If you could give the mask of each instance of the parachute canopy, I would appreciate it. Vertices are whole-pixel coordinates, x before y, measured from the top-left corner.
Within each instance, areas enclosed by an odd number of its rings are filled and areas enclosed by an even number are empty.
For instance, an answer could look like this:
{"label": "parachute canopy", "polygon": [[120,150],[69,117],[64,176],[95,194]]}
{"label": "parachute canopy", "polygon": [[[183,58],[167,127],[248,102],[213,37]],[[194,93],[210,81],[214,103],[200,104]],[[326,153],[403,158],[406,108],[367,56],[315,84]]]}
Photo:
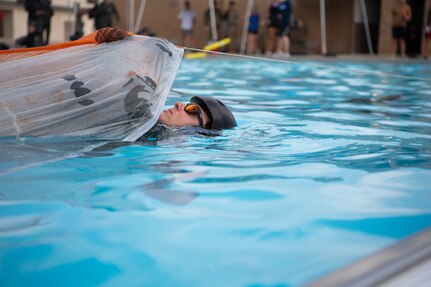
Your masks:
{"label": "parachute canopy", "polygon": [[164,39],[133,35],[121,41],[99,44],[98,34],[96,32],[77,41],[36,48],[4,51],[0,53],[0,136],[39,136],[58,135],[91,136],[119,140],[134,141],[147,132],[156,122],[161,112],[181,61],[183,51]]}

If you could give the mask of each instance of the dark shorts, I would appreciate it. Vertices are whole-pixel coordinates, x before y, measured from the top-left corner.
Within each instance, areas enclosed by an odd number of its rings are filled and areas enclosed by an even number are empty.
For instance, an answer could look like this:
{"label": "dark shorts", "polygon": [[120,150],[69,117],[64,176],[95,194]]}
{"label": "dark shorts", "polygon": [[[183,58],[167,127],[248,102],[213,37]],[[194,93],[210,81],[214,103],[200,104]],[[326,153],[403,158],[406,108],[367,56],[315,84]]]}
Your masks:
{"label": "dark shorts", "polygon": [[395,26],[393,27],[392,28],[392,35],[394,39],[405,39],[407,32],[407,28],[405,27],[399,26]]}
{"label": "dark shorts", "polygon": [[182,29],[182,32],[183,36],[187,36],[192,34],[192,30],[186,30]]}
{"label": "dark shorts", "polygon": [[278,21],[270,21],[269,25],[267,26],[270,28],[279,28],[279,26]]}
{"label": "dark shorts", "polygon": [[290,32],[291,28],[290,25],[281,25],[279,30],[278,33],[279,36],[288,36]]}
{"label": "dark shorts", "polygon": [[256,30],[249,30],[248,33],[251,34],[258,34],[258,31]]}

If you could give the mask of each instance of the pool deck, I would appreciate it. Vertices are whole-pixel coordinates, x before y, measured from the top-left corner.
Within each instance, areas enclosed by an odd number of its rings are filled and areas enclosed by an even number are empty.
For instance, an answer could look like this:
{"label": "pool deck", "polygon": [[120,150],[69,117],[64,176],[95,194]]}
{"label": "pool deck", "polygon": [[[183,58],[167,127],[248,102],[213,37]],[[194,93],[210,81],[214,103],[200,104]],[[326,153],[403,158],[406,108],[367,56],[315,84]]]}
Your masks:
{"label": "pool deck", "polygon": [[[274,56],[270,57],[263,54],[252,55],[254,56],[247,55],[243,55],[248,58],[252,57],[254,58],[258,58],[276,60],[289,62],[290,61],[298,62],[303,61],[333,62],[340,61],[367,62],[365,63],[389,63],[412,64],[431,64],[431,56],[427,59],[420,57],[394,57],[390,55],[378,55],[356,54],[343,54],[331,55],[327,56],[315,54],[305,55],[294,54],[287,58],[285,57],[278,57]],[[238,54],[228,54],[220,55],[208,54],[209,58],[216,58],[220,57],[229,58],[233,56],[237,58],[243,56]]]}
{"label": "pool deck", "polygon": [[404,239],[382,251],[374,254],[339,270],[305,286],[310,287],[325,286],[338,287],[344,286],[355,287],[363,287],[374,286],[385,287],[408,286],[430,286],[431,278],[431,227],[425,230]]}
{"label": "pool deck", "polygon": [[310,55],[293,55],[286,60],[292,59],[293,60],[307,60],[326,61],[330,62],[335,61],[361,61],[371,63],[392,63],[415,64],[431,64],[431,58],[425,59],[421,57],[412,58],[408,57],[395,57],[388,55],[376,55],[354,54],[342,54],[334,56]]}

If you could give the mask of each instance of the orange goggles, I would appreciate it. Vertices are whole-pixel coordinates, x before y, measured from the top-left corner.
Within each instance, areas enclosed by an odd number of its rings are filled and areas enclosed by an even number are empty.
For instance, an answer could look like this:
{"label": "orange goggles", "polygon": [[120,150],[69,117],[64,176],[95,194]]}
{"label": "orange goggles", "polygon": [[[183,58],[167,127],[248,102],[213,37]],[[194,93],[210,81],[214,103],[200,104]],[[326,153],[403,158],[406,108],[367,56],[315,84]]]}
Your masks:
{"label": "orange goggles", "polygon": [[203,128],[204,127],[203,122],[201,109],[197,104],[193,103],[189,103],[184,107],[184,111],[188,113],[188,114],[195,115],[198,117],[199,122],[199,126]]}

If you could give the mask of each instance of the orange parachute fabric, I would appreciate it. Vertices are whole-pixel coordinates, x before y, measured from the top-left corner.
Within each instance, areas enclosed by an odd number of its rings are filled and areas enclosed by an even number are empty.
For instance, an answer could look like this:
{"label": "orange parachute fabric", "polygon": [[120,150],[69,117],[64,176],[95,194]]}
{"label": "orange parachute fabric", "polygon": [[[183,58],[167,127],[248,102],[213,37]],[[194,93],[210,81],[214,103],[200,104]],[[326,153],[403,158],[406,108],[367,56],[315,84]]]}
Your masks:
{"label": "orange parachute fabric", "polygon": [[133,35],[125,30],[106,28],[97,31],[76,41],[35,48],[0,51],[0,136],[40,136],[61,135],[88,136],[130,141],[134,141],[148,131],[156,122],[161,112],[181,62],[183,51],[164,39]]}
{"label": "orange parachute fabric", "polygon": [[119,29],[115,28],[105,28],[96,31],[77,40],[70,42],[66,42],[45,46],[29,48],[14,49],[8,50],[0,50],[0,63],[3,62],[26,58],[46,53],[52,51],[68,48],[81,45],[92,44],[96,44],[107,43],[120,40],[133,35],[132,33]]}

